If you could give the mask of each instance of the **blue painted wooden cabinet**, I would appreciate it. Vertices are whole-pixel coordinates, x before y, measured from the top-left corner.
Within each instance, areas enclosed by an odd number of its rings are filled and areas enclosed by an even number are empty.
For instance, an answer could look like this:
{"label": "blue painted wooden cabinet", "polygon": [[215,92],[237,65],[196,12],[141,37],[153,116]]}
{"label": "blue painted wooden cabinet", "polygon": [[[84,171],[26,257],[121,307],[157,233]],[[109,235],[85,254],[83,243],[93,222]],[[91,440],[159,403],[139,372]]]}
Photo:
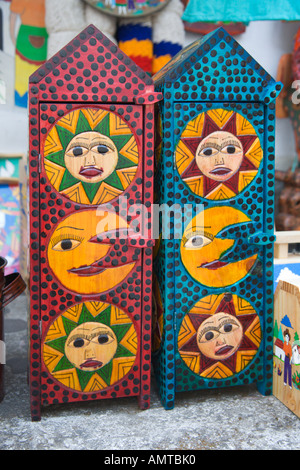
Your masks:
{"label": "blue painted wooden cabinet", "polygon": [[156,91],[164,94],[164,100],[157,105],[155,201],[159,208],[160,222],[154,257],[153,350],[153,365],[163,405],[166,409],[174,408],[175,392],[257,383],[259,391],[265,395],[272,392],[273,287],[274,200],[275,120],[275,100],[282,87],[223,29],[221,28],[185,48],[154,77]]}

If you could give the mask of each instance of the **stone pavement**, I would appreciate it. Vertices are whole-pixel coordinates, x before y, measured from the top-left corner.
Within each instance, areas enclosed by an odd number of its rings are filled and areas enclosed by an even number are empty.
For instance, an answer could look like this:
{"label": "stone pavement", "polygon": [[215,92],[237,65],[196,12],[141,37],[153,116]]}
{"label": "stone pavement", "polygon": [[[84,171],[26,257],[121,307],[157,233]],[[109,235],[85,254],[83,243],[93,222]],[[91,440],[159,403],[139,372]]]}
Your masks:
{"label": "stone pavement", "polygon": [[40,422],[31,422],[27,373],[27,296],[23,294],[4,309],[4,321],[6,352],[5,381],[5,397],[0,406],[0,450],[131,450],[189,451],[204,450],[300,450],[300,419],[273,396],[264,397],[257,391],[255,385],[217,390],[200,391],[177,394],[175,408],[167,411],[162,408],[153,379],[151,408],[143,411],[139,410],[136,397],[72,404],[54,405],[42,409],[42,418]]}

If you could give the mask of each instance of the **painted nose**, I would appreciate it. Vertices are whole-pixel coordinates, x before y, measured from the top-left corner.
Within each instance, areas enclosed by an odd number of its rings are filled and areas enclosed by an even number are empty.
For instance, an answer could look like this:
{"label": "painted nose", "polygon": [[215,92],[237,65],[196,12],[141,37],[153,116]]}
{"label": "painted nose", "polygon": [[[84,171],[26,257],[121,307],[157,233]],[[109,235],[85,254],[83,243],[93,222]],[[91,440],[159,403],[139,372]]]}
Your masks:
{"label": "painted nose", "polygon": [[91,345],[87,346],[87,347],[85,351],[85,359],[90,359],[95,357],[95,354],[93,349]]}
{"label": "painted nose", "polygon": [[215,165],[219,165],[224,164],[224,159],[221,153],[222,152],[218,152],[216,155],[215,160]]}
{"label": "painted nose", "polygon": [[217,347],[219,345],[226,344],[226,341],[224,337],[219,336],[216,342]]}
{"label": "painted nose", "polygon": [[93,152],[89,151],[85,157],[85,166],[91,166],[95,165],[95,158],[93,154]]}

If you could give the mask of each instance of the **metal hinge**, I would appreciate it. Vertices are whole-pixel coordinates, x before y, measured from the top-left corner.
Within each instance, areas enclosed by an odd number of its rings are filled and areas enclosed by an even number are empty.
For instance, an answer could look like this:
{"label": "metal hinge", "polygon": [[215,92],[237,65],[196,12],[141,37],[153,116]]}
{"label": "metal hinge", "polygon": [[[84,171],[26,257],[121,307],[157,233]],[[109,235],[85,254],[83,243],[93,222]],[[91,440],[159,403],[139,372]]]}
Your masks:
{"label": "metal hinge", "polygon": [[38,172],[41,173],[41,154],[39,154],[38,161]]}
{"label": "metal hinge", "polygon": [[40,319],[39,324],[39,328],[40,338],[42,335],[42,322]]}

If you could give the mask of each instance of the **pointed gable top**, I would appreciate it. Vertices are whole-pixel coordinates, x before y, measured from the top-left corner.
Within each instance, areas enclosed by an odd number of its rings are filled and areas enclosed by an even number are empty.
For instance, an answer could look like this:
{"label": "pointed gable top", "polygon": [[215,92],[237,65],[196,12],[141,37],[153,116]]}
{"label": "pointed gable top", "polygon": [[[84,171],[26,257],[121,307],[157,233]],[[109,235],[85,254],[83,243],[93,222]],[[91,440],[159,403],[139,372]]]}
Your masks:
{"label": "pointed gable top", "polygon": [[283,84],[275,81],[235,39],[223,28],[219,28],[191,44],[182,50],[153,77],[156,89],[165,87],[174,90],[175,100],[228,101],[250,101],[269,103],[277,97],[281,90]]}
{"label": "pointed gable top", "polygon": [[93,25],[89,25],[84,30],[33,73],[29,80],[32,95],[36,95],[32,99],[38,98],[42,100],[58,101],[99,102],[116,102],[146,104],[147,102],[154,103],[157,99],[157,95],[154,91],[153,80],[111,41]]}

